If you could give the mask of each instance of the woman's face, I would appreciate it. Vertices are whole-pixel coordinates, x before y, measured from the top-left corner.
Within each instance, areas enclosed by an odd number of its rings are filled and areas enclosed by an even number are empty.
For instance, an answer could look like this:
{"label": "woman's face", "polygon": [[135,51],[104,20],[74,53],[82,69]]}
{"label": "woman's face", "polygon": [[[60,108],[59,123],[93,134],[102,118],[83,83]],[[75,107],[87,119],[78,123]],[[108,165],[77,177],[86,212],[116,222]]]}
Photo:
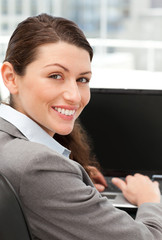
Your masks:
{"label": "woman's face", "polygon": [[16,109],[29,117],[39,124],[46,132],[52,136],[56,133],[63,135],[69,134],[72,130],[76,119],[89,101],[90,97],[89,81],[91,77],[91,66],[89,54],[86,50],[64,42],[57,43],[52,43],[43,45],[38,48],[38,54],[36,60],[29,64],[26,69],[24,76],[17,76],[18,90],[17,94],[14,96],[16,101]]}

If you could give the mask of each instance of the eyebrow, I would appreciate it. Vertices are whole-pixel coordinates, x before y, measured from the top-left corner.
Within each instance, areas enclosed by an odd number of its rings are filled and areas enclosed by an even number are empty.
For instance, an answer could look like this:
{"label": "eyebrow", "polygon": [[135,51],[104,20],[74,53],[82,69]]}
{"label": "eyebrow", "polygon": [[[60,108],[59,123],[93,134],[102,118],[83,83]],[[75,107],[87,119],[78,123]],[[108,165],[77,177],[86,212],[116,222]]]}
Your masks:
{"label": "eyebrow", "polygon": [[[62,65],[58,63],[53,63],[55,64],[50,64],[45,66],[44,68],[52,66],[57,66],[63,69],[64,71],[69,72],[69,69],[68,69]],[[85,71],[87,72],[80,73],[80,75],[92,74],[92,72],[90,71]]]}

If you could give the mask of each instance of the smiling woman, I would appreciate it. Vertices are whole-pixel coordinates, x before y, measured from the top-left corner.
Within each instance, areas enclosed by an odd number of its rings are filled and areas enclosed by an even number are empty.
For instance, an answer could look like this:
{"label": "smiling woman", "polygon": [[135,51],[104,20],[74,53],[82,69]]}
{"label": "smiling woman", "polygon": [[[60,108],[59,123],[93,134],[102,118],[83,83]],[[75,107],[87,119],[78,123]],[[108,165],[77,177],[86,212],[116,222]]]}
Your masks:
{"label": "smiling woman", "polygon": [[[75,120],[89,101],[90,97],[90,92],[88,83],[91,76],[90,54],[85,50],[74,45],[61,41],[60,42],[44,44],[38,47],[37,48],[37,58],[26,66],[25,72],[23,75],[19,75],[15,72],[11,63],[5,61],[2,67],[2,75],[6,86],[12,95],[12,102],[11,106],[20,112],[26,115],[36,122],[52,137],[55,133],[64,134],[68,134],[72,131]],[[13,77],[8,79],[9,75]]]}
{"label": "smiling woman", "polygon": [[[91,62],[93,55],[93,51],[83,33],[76,24],[64,18],[54,17],[44,14],[28,18],[19,24],[10,39],[4,62],[1,69],[3,81],[10,93],[10,99],[9,106],[5,104],[0,104],[0,159],[1,171],[10,180],[22,201],[34,238],[43,240],[63,239],[67,240],[84,239],[92,240],[96,239],[145,240],[162,239],[162,207],[160,203],[160,194],[157,182],[153,182],[146,177],[138,174],[127,177],[125,182],[117,178],[114,182],[123,192],[124,196],[139,207],[137,220],[133,220],[129,215],[113,207],[107,198],[101,196],[90,179],[87,172],[96,179],[102,179],[101,175],[93,166],[86,166],[83,152],[89,150],[85,145],[88,143],[81,144],[85,139],[78,128],[74,128],[76,120],[90,99],[89,82],[91,78]],[[70,147],[75,152],[71,153],[66,147]]]}

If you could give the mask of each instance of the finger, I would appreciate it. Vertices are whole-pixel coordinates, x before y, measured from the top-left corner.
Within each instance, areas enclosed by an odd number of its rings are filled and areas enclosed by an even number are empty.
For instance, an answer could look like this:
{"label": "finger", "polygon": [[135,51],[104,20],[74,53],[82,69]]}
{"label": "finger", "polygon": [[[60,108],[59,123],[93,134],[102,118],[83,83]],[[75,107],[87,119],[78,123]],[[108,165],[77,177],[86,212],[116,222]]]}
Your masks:
{"label": "finger", "polygon": [[126,185],[125,181],[119,178],[112,178],[112,183],[116,186],[122,191],[124,191],[126,187]]}
{"label": "finger", "polygon": [[108,186],[106,181],[104,177],[101,172],[98,171],[98,172],[95,179],[99,182],[97,183],[99,183],[105,186],[106,188]]}
{"label": "finger", "polygon": [[155,185],[159,187],[159,182],[157,181],[153,181],[154,185]]}
{"label": "finger", "polygon": [[145,176],[139,173],[135,173],[134,176],[136,177]]}
{"label": "finger", "polygon": [[131,175],[127,175],[125,178],[125,180],[126,184],[129,180],[133,178],[133,176]]}
{"label": "finger", "polygon": [[100,192],[104,191],[105,187],[103,185],[99,184],[94,184],[97,190]]}
{"label": "finger", "polygon": [[90,172],[91,170],[91,175],[92,179],[105,186],[106,188],[108,186],[106,181],[102,173],[95,167],[89,166]]}

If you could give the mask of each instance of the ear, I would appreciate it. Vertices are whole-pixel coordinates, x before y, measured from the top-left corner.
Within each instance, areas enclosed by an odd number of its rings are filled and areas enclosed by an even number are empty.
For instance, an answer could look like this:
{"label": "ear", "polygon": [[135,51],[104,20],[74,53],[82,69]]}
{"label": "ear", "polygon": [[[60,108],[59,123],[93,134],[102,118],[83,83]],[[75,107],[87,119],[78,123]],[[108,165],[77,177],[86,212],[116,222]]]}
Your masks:
{"label": "ear", "polygon": [[2,79],[3,79],[4,84],[7,88],[11,94],[17,94],[18,92],[17,76],[11,63],[7,62],[4,62],[1,68]]}

